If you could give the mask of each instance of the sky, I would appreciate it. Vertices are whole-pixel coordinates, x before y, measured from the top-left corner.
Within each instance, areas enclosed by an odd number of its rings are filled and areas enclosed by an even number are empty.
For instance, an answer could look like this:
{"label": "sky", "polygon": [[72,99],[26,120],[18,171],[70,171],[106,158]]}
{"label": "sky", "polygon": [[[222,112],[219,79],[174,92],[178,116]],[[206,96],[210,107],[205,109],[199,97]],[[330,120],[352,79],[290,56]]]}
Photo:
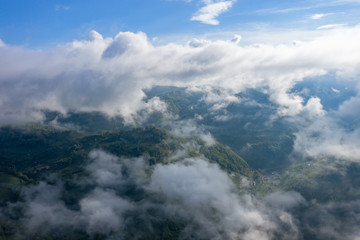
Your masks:
{"label": "sky", "polygon": [[95,30],[105,37],[114,37],[119,31],[144,32],[151,38],[157,39],[158,43],[171,42],[182,42],[187,41],[193,37],[221,38],[235,33],[244,37],[245,42],[261,41],[262,36],[258,36],[259,32],[290,31],[310,31],[346,25],[351,26],[356,25],[360,19],[359,11],[360,1],[356,0],[332,0],[328,1],[320,0],[295,1],[227,0],[110,0],[105,1],[93,0],[88,1],[18,0],[0,0],[0,39],[7,44],[25,46],[29,48],[40,48],[49,47],[79,39],[86,39],[89,31]]}

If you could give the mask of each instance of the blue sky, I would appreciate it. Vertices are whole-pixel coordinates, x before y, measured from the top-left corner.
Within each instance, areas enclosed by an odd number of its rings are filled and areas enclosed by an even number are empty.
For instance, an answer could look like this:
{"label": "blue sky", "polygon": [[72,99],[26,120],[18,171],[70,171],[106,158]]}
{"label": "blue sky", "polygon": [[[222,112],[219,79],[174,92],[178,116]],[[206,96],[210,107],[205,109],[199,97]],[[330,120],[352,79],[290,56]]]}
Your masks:
{"label": "blue sky", "polygon": [[[189,37],[201,35],[210,35],[214,33],[231,32],[239,34],[248,31],[259,31],[276,29],[301,30],[314,30],[322,26],[339,24],[354,25],[360,21],[360,0],[348,0],[326,1],[318,0],[296,1],[253,0],[221,1],[197,0],[108,0],[104,1],[94,0],[85,1],[21,0],[0,0],[0,39],[10,45],[22,45],[33,48],[50,46],[71,41],[75,39],[85,39],[89,31],[94,29],[99,32],[105,37],[112,37],[121,31],[143,31],[150,37],[166,38],[170,37],[174,38],[182,36]],[[190,21],[202,7],[219,2],[232,2],[230,7],[220,13],[218,17],[213,18],[220,22],[217,26],[198,21]]]}

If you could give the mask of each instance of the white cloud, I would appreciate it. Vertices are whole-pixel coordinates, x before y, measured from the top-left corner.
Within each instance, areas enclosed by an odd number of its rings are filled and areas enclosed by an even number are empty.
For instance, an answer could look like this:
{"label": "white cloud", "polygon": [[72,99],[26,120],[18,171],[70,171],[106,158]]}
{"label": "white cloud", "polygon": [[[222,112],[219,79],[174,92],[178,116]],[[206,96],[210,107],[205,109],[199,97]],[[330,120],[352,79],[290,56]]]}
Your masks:
{"label": "white cloud", "polygon": [[333,88],[331,88],[332,91],[336,93],[340,93],[340,90]]}
{"label": "white cloud", "polygon": [[[212,239],[221,239],[268,240],[276,238],[293,240],[305,238],[303,234],[310,233],[317,238],[352,239],[358,234],[358,211],[359,201],[348,202],[308,203],[298,192],[274,192],[258,196],[240,193],[227,173],[221,170],[218,165],[210,163],[201,158],[189,158],[179,161],[149,166],[143,158],[130,159],[117,157],[96,149],[89,154],[90,162],[86,168],[88,174],[80,174],[77,178],[67,179],[67,183],[73,187],[83,187],[77,196],[73,196],[64,186],[61,181],[53,178],[47,183],[43,182],[23,188],[22,200],[0,208],[0,221],[7,223],[15,223],[17,234],[16,239],[26,239],[30,236],[47,237],[55,236],[65,238],[79,232],[86,232],[91,239],[100,234],[104,239],[123,239],[130,235],[136,239],[138,231],[151,235],[146,237],[162,236],[163,232],[159,225],[162,221],[168,220],[181,226],[178,230],[183,238]],[[344,213],[344,217],[339,219],[338,212]],[[10,217],[15,212],[17,216],[16,220]],[[66,200],[69,196],[71,200],[69,204]],[[315,222],[310,227],[308,222]],[[58,229],[64,230],[59,233]]]}
{"label": "white cloud", "polygon": [[204,0],[205,6],[198,10],[191,19],[193,21],[199,21],[206,24],[215,25],[219,25],[219,21],[215,18],[218,17],[221,13],[225,12],[232,7],[232,6],[235,2],[235,0],[230,0],[232,1],[215,1],[217,2],[209,1],[205,1]]}
{"label": "white cloud", "polygon": [[315,158],[328,157],[335,157],[340,159],[360,162],[360,151],[359,147],[360,141],[360,129],[356,129],[355,131],[346,129],[335,122],[330,118],[324,117],[317,120],[308,126],[302,128],[295,134],[296,138],[294,149],[298,152]]}
{"label": "white cloud", "polygon": [[314,20],[318,20],[324,17],[330,15],[328,14],[314,14],[309,17]]}
{"label": "white cloud", "polygon": [[192,39],[192,40],[188,42],[188,45],[195,48],[197,47],[201,47],[211,43],[211,41],[204,39],[199,39],[196,38]]}
{"label": "white cloud", "polygon": [[360,1],[356,0],[321,0],[317,1],[311,1],[306,4],[298,7],[282,8],[276,8],[276,7],[264,9],[260,9],[255,12],[260,13],[267,13],[274,14],[283,13],[287,13],[297,11],[303,11],[307,10],[323,8],[341,6],[350,3],[359,3]]}
{"label": "white cloud", "polygon": [[95,31],[96,30],[91,30],[89,33],[89,39],[90,41],[103,40],[103,39],[102,35]]}
{"label": "white cloud", "polygon": [[328,25],[323,25],[317,28],[317,29],[321,30],[322,29],[327,29],[340,28],[346,26],[346,24],[326,24]]}
{"label": "white cloud", "polygon": [[238,42],[239,44],[242,38],[242,36],[237,34],[235,34],[231,41],[238,44]]}
{"label": "white cloud", "polygon": [[360,3],[360,0],[338,0],[335,2],[344,3]]}
{"label": "white cloud", "polygon": [[2,47],[6,46],[4,42],[3,43],[2,39],[0,39],[0,47]]}
{"label": "white cloud", "polygon": [[216,141],[210,133],[206,130],[204,126],[201,126],[197,125],[195,121],[191,119],[185,120],[178,120],[171,117],[170,117],[167,122],[168,126],[167,126],[172,132],[178,136],[190,139],[194,137],[196,137],[201,140],[208,146],[215,145]]}
{"label": "white cloud", "polygon": [[123,199],[117,195],[114,191],[98,188],[97,188],[87,196],[85,198],[81,199],[79,203],[80,207],[80,214],[79,218],[85,222],[86,230],[90,235],[100,232],[107,235],[116,232],[120,232],[124,226],[123,217],[124,213],[132,209],[133,205],[127,200]]}
{"label": "white cloud", "polygon": [[307,102],[305,106],[304,107],[305,110],[310,113],[311,116],[320,117],[318,116],[323,116],[325,113],[324,109],[323,111],[323,106],[322,106],[320,98],[316,97],[311,97]]}
{"label": "white cloud", "polygon": [[[180,234],[185,238],[189,236],[205,239],[238,239],[254,240],[259,238],[267,240],[279,235],[285,239],[295,239],[299,236],[297,226],[293,223],[293,217],[289,212],[293,208],[303,205],[305,200],[300,194],[293,192],[276,192],[262,199],[246,194],[241,195],[236,192],[236,188],[229,176],[219,168],[217,164],[212,164],[201,158],[191,158],[176,162],[150,167],[143,158],[130,159],[117,157],[99,150],[91,151],[89,156],[91,161],[86,168],[88,174],[69,181],[76,186],[83,186],[81,195],[72,199],[78,207],[70,207],[64,202],[63,195],[69,194],[63,186],[60,180],[52,179],[53,184],[42,182],[24,189],[23,200],[9,205],[7,209],[24,208],[24,214],[19,213],[20,220],[17,225],[21,224],[24,228],[24,236],[33,235],[42,236],[53,233],[58,234],[57,229],[64,229],[64,235],[70,234],[77,231],[84,231],[92,238],[96,234],[100,234],[107,239],[122,239],[129,229],[137,229],[139,221],[147,222],[140,229],[156,235],[153,231],[156,227],[157,218],[169,219],[184,226]],[[134,196],[126,191],[141,191],[139,196],[135,194],[136,202]],[[156,218],[150,213],[156,211]],[[2,221],[5,215],[0,215]]]}
{"label": "white cloud", "polygon": [[[306,202],[300,194],[294,192],[284,193],[279,192],[274,193],[264,200],[259,200],[252,196],[248,195],[238,195],[235,191],[235,187],[227,174],[219,169],[217,165],[209,163],[201,159],[185,159],[184,161],[166,165],[157,165],[154,170],[150,184],[149,189],[165,196],[167,200],[164,210],[171,216],[178,218],[183,218],[188,222],[193,222],[194,224],[187,227],[188,234],[195,234],[198,238],[215,239],[244,239],[248,240],[263,239],[272,239],[276,234],[280,235],[285,239],[295,239],[299,236],[296,225],[292,223],[293,217],[287,211]],[[286,202],[286,204],[276,204],[280,201]],[[282,216],[288,216],[287,220]]]}
{"label": "white cloud", "polygon": [[[220,238],[224,234],[233,234],[236,236],[253,233],[260,226],[264,228],[263,234],[267,237],[266,231],[274,231],[275,225],[267,220],[265,216],[260,212],[255,209],[251,200],[246,198],[241,202],[237,195],[233,193],[232,188],[234,188],[230,178],[215,165],[200,159],[188,159],[183,163],[177,163],[169,165],[159,165],[155,168],[150,186],[152,190],[164,194],[169,201],[169,205],[165,208],[167,212],[176,216],[180,215],[189,215],[190,219],[194,217],[193,221],[201,226],[200,231],[195,234],[201,236],[211,239]],[[210,209],[213,209],[214,219],[213,218]],[[220,216],[226,216],[224,219]],[[179,211],[186,211],[182,213]]]}
{"label": "white cloud", "polygon": [[0,123],[12,123],[42,120],[42,110],[55,110],[65,113],[69,111],[100,111],[110,116],[121,115],[130,122],[140,111],[165,111],[166,106],[157,99],[147,102],[142,101],[145,96],[144,90],[157,85],[166,85],[191,88],[211,93],[211,89],[222,89],[223,93],[213,104],[220,107],[237,100],[230,97],[248,88],[267,87],[271,100],[278,105],[280,115],[295,115],[311,109],[316,110],[321,108],[308,105],[299,95],[289,92],[294,85],[305,78],[323,75],[330,71],[336,72],[339,76],[354,77],[358,76],[360,67],[359,47],[360,35],[360,26],[321,31],[321,36],[296,44],[252,44],[243,46],[231,41],[217,40],[198,40],[192,44],[177,44],[171,43],[154,47],[144,33],[121,32],[114,38],[102,38],[100,34],[92,31],[88,41],[76,41],[48,50],[33,50],[5,45],[0,48]]}
{"label": "white cloud", "polygon": [[70,10],[70,6],[63,5],[57,4],[55,7],[55,11],[60,11],[62,10],[66,11]]}

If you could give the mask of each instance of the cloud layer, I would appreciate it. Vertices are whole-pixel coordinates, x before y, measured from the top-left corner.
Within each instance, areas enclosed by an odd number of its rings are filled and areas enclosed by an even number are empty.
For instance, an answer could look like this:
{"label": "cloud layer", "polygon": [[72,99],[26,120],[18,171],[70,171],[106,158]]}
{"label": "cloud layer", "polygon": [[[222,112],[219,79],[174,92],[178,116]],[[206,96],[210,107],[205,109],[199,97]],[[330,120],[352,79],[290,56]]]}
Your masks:
{"label": "cloud layer", "polygon": [[43,237],[48,236],[59,237],[80,236],[94,238],[99,235],[104,239],[138,239],[151,236],[159,236],[163,234],[163,230],[160,226],[171,221],[176,225],[180,239],[242,239],[246,240],[295,239],[355,239],[359,236],[357,220],[359,216],[359,201],[331,201],[324,203],[305,200],[299,193],[292,191],[287,192],[277,191],[260,196],[238,192],[230,177],[215,164],[211,164],[205,158],[189,158],[172,163],[149,166],[144,158],[120,158],[99,150],[94,150],[89,155],[89,161],[85,167],[86,173],[65,182],[53,177],[23,189],[22,200],[0,208],[0,222],[8,224],[12,222],[18,230],[14,239],[27,239],[31,236]]}
{"label": "cloud layer", "polygon": [[42,50],[33,50],[4,44],[0,45],[0,124],[19,123],[43,120],[43,110],[58,111],[62,113],[83,111],[87,112],[99,111],[111,116],[121,115],[130,124],[138,112],[166,111],[166,105],[156,98],[144,102],[145,90],[157,85],[186,87],[190,90],[201,91],[210,93],[213,89],[220,89],[221,95],[212,99],[218,99],[219,107],[232,101],[232,96],[249,88],[258,88],[265,89],[271,100],[278,107],[277,116],[306,116],[310,119],[326,115],[319,97],[314,96],[306,101],[297,93],[291,91],[295,84],[311,77],[321,76],[334,71],[339,81],[352,80],[357,82],[360,66],[359,48],[360,34],[360,26],[321,31],[314,40],[292,44],[255,44],[242,46],[239,41],[221,40],[214,41],[197,39],[186,44],[169,44],[154,46],[147,38],[145,33],[120,32],[115,38],[104,38],[97,32],[91,31],[88,40],[76,41],[50,49]]}
{"label": "cloud layer", "polygon": [[[156,223],[162,219],[172,219],[183,227],[180,231],[182,239],[194,238],[219,239],[272,239],[275,235],[290,239],[295,239],[300,236],[289,210],[305,204],[305,200],[296,192],[276,192],[261,200],[247,194],[239,195],[229,176],[216,165],[199,158],[189,159],[166,165],[159,164],[152,168],[141,158],[131,159],[119,158],[96,149],[89,154],[90,162],[86,167],[88,175],[73,180],[70,184],[79,188],[73,192],[68,192],[63,182],[55,178],[26,188],[23,194],[24,201],[11,204],[7,209],[18,209],[19,213],[23,213],[19,220],[25,232],[19,233],[17,239],[25,239],[29,236],[50,236],[56,233],[58,229],[63,229],[64,236],[81,231],[92,237],[99,234],[107,239],[120,239],[133,230],[138,233],[145,232],[155,234]],[[72,204],[64,200],[64,196],[70,196]],[[148,223],[138,227],[138,221]],[[4,215],[0,215],[3,221]]]}

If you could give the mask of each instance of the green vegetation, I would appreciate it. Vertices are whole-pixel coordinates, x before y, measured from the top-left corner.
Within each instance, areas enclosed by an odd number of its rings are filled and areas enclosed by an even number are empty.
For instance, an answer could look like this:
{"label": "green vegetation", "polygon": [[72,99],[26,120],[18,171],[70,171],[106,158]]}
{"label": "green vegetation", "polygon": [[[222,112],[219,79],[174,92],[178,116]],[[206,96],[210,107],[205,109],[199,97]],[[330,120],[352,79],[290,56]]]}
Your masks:
{"label": "green vegetation", "polygon": [[[50,173],[55,173],[63,178],[70,178],[75,174],[80,174],[87,160],[87,156],[90,151],[94,149],[101,149],[117,156],[132,157],[146,156],[150,165],[158,163],[167,163],[166,159],[177,150],[181,149],[183,144],[188,140],[176,137],[165,130],[152,127],[140,128],[136,128],[129,130],[122,130],[117,132],[105,131],[98,133],[88,133],[66,130],[59,130],[51,127],[37,126],[32,125],[25,128],[17,128],[4,127],[0,129],[0,157],[1,161],[0,174],[0,180],[2,184],[15,185],[24,185],[34,183]],[[212,161],[217,163],[226,171],[240,174],[252,178],[254,173],[243,159],[226,147],[220,144],[210,147],[202,146],[199,153],[196,149],[189,151],[189,157],[203,154]],[[3,187],[2,191],[8,191],[8,188]],[[10,199],[5,197],[7,194],[0,195],[5,199]],[[196,142],[201,145],[201,140]]]}
{"label": "green vegetation", "polygon": [[218,163],[220,167],[229,173],[237,173],[245,176],[252,179],[258,177],[259,177],[259,173],[253,170],[248,166],[247,162],[229,148],[221,144],[217,144],[209,147],[202,147],[201,151],[207,159],[208,158],[211,162]]}
{"label": "green vegetation", "polygon": [[[65,202],[71,206],[88,190],[72,185],[71,181],[77,177],[86,175],[84,168],[88,163],[88,153],[94,149],[101,149],[117,156],[132,157],[145,156],[150,166],[159,163],[167,164],[171,156],[189,142],[198,146],[191,150],[187,149],[187,156],[182,156],[179,160],[185,157],[199,157],[204,156],[212,162],[219,164],[221,168],[237,177],[244,176],[251,180],[260,179],[260,174],[250,168],[244,160],[229,148],[221,144],[217,144],[209,147],[196,138],[186,139],[175,136],[166,130],[153,127],[137,128],[113,132],[106,130],[94,133],[89,133],[38,125],[29,125],[22,128],[0,127],[0,203],[3,207],[10,202],[21,201],[20,186],[28,186],[47,179],[47,177],[53,174],[64,181],[66,191],[62,197]],[[165,218],[157,220],[158,214],[156,209],[148,213],[152,218],[153,233],[149,235],[149,230],[140,218],[134,228],[128,230],[125,239],[132,239],[136,236],[142,239],[163,239],[179,239],[184,226],[180,221]],[[70,235],[65,232],[50,232],[46,237],[36,236],[27,236],[31,239],[89,239],[88,235],[83,232],[75,232]],[[23,231],[18,227],[16,222],[4,222],[0,220],[0,239],[12,239],[14,233]],[[136,201],[146,198],[141,191],[131,188],[125,192],[127,197]],[[92,239],[104,239],[104,236],[97,235]]]}
{"label": "green vegetation", "polygon": [[316,200],[317,202],[338,201],[345,201],[351,199],[359,199],[360,194],[357,190],[360,182],[360,176],[359,172],[360,168],[360,164],[354,163],[343,162],[333,159],[314,159],[303,163],[297,163],[288,168],[284,174],[279,179],[279,185],[276,187],[283,190],[293,190],[299,192],[308,200]]}
{"label": "green vegetation", "polygon": [[[186,119],[193,118],[197,115],[203,118],[197,122],[202,125],[220,142],[228,146],[239,155],[243,157],[249,165],[253,168],[264,171],[271,171],[274,169],[286,168],[288,165],[287,157],[293,150],[293,145],[294,137],[292,134],[293,130],[284,120],[280,118],[269,123],[271,116],[276,114],[276,106],[269,100],[267,95],[255,90],[249,90],[237,95],[242,101],[239,103],[232,103],[227,106],[223,110],[215,111],[211,109],[212,105],[203,101],[205,94],[197,92],[188,92],[185,88],[162,87],[157,87],[147,93],[149,98],[157,96],[162,100],[167,103],[169,112],[178,115],[180,119]],[[219,120],[216,117],[224,114],[229,117],[225,121]]]}
{"label": "green vegetation", "polygon": [[[231,177],[237,187],[235,191],[251,193],[261,197],[277,191],[296,191],[307,200],[311,207],[333,201],[357,201],[360,197],[360,164],[336,159],[309,159],[290,162],[288,157],[293,151],[294,131],[286,121],[280,118],[269,123],[269,118],[276,110],[265,94],[255,91],[246,92],[240,95],[241,103],[232,103],[219,111],[211,109],[211,104],[203,102],[204,94],[187,92],[184,88],[169,88],[157,87],[147,93],[149,99],[157,95],[168,104],[168,110],[178,116],[179,120],[193,119],[198,115],[202,116],[194,120],[219,141],[210,147],[194,135],[188,138],[176,136],[164,128],[167,117],[159,113],[153,113],[141,126],[132,128],[124,126],[120,117],[110,118],[100,113],[69,113],[66,117],[56,112],[46,112],[46,125],[29,125],[17,128],[9,127],[0,127],[0,205],[5,213],[0,212],[0,239],[15,239],[16,233],[24,233],[19,218],[20,213],[5,212],[8,205],[24,201],[24,195],[20,192],[43,181],[55,185],[57,181],[51,180],[53,176],[64,184],[60,198],[69,209],[79,209],[79,200],[90,191],[92,186],[76,185],[76,181],[89,175],[85,168],[89,163],[88,153],[96,148],[119,157],[131,158],[143,156],[151,170],[157,164],[167,164],[187,158],[205,158],[216,164]],[[155,196],[130,184],[121,190],[121,196],[133,202],[139,203],[150,197],[156,204],[146,210],[147,219],[142,218],[137,212],[128,212],[131,216],[131,225],[124,233],[123,239],[182,239],[186,224],[183,220],[165,217],[159,208],[163,203],[161,197]],[[29,239],[104,239],[107,237],[96,234],[90,238],[85,231],[64,232],[52,231],[43,235],[25,236]],[[222,120],[215,118],[223,114],[230,118]],[[2,219],[2,214],[7,214],[12,217]],[[152,171],[146,172],[146,177],[151,177]],[[244,178],[248,186],[241,185]],[[312,239],[317,239],[311,235],[304,235]],[[187,239],[195,239],[191,234]],[[257,103],[250,102],[255,98]]]}

